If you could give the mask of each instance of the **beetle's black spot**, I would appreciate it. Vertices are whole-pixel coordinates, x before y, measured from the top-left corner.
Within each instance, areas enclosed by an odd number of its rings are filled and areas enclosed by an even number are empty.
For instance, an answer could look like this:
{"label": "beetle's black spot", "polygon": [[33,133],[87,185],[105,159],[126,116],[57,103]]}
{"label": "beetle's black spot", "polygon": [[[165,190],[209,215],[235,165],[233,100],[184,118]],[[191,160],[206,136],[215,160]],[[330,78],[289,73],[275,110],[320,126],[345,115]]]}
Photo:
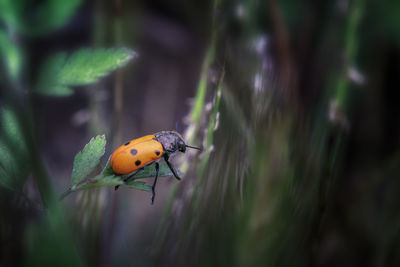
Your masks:
{"label": "beetle's black spot", "polygon": [[160,155],[160,151],[159,150],[155,150],[155,153],[158,157]]}
{"label": "beetle's black spot", "polygon": [[138,151],[135,149],[131,149],[130,152],[132,155],[136,155]]}
{"label": "beetle's black spot", "polygon": [[139,166],[141,163],[140,159],[139,161],[138,159],[135,163],[136,166]]}
{"label": "beetle's black spot", "polygon": [[130,141],[128,141],[128,142],[124,144],[126,146],[130,144]]}

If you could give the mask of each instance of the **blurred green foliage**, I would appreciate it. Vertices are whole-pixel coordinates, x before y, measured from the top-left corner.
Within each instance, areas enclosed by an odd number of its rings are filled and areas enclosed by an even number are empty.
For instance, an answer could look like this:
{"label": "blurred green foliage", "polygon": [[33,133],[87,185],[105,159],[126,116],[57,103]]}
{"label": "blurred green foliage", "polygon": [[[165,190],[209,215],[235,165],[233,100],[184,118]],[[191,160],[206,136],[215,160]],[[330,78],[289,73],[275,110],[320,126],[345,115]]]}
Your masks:
{"label": "blurred green foliage", "polygon": [[34,35],[34,36],[47,34],[65,24],[73,15],[82,2],[81,0],[46,0],[42,1],[18,0],[2,0],[0,3],[0,17],[6,24],[9,28],[21,34],[28,35]]}
{"label": "blurred green foliage", "polygon": [[[76,243],[69,220],[62,203],[58,201],[38,147],[35,126],[33,119],[32,97],[31,93],[35,91],[41,94],[63,96],[71,94],[70,86],[86,85],[94,83],[114,70],[125,65],[134,57],[135,53],[127,48],[109,49],[80,49],[68,56],[64,53],[55,54],[44,64],[38,77],[37,88],[27,77],[30,63],[25,41],[46,35],[59,28],[69,21],[81,4],[80,0],[49,1],[0,0],[0,39],[1,71],[0,75],[3,100],[1,100],[0,169],[0,190],[2,218],[0,222],[0,237],[1,247],[0,266],[82,266],[84,261]],[[98,165],[99,159],[104,153],[105,137],[96,140],[101,144],[92,144],[77,156],[73,173],[73,184],[79,183]],[[41,204],[27,195],[26,183],[28,176],[32,176]],[[137,182],[134,186],[143,190],[145,186]]]}
{"label": "blurred green foliage", "polygon": [[128,49],[124,48],[122,49],[99,49],[95,50],[85,49],[81,49],[75,52],[67,58],[66,53],[59,53],[52,56],[45,61],[39,75],[38,83],[36,87],[36,92],[46,95],[53,95],[64,96],[73,93],[69,86],[76,86],[87,85],[96,82],[102,77],[107,75],[112,71],[127,64],[130,60],[134,58],[135,53]]}
{"label": "blurred green foliage", "polygon": [[6,68],[9,72],[10,77],[14,80],[18,77],[21,68],[22,60],[21,55],[16,44],[12,41],[11,36],[8,36],[6,32],[0,29],[0,52],[1,56],[3,59],[3,63],[6,67]]}
{"label": "blurred green foliage", "polygon": [[49,208],[40,222],[34,222],[27,227],[25,235],[27,248],[26,255],[22,260],[24,266],[51,266],[55,264],[58,266],[84,266],[81,256],[79,254],[71,232],[71,228],[68,224],[68,221],[64,211],[59,208],[57,203],[55,206]]}
{"label": "blurred green foliage", "polygon": [[[27,145],[21,132],[22,130],[15,113],[10,107],[3,107],[1,111],[1,122],[0,149],[0,180],[1,185],[15,191],[21,192],[24,183],[30,171],[30,162],[27,156]],[[22,169],[21,166],[25,166]]]}

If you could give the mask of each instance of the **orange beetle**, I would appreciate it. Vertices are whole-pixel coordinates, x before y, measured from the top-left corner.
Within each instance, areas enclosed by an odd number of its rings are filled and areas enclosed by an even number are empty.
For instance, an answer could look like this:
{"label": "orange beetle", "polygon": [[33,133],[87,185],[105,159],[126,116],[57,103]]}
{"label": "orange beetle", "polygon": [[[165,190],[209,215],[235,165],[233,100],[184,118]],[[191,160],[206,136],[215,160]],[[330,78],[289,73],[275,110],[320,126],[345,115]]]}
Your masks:
{"label": "orange beetle", "polygon": [[[110,165],[114,173],[122,175],[132,173],[132,174],[125,179],[124,182],[128,181],[132,177],[140,171],[146,166],[155,163],[155,167],[156,173],[154,182],[152,186],[152,203],[153,205],[155,194],[155,188],[159,171],[159,165],[158,161],[162,156],[176,179],[180,180],[180,178],[171,164],[170,164],[169,159],[170,155],[178,151],[185,153],[187,147],[202,150],[199,148],[187,145],[185,143],[182,136],[178,133],[174,131],[162,131],[151,135],[147,135],[140,138],[134,139],[126,143],[115,150],[111,156]],[[117,190],[118,186],[114,188]]]}

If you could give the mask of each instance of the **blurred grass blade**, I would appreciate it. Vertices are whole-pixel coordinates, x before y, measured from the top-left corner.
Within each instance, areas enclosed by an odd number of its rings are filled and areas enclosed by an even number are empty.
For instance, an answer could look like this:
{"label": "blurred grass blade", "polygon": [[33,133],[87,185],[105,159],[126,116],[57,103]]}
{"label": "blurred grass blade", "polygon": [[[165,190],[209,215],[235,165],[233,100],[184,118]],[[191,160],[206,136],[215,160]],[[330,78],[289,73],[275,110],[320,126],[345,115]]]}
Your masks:
{"label": "blurred grass blade", "polygon": [[83,266],[79,253],[73,239],[74,235],[72,233],[67,219],[64,214],[61,206],[58,206],[57,203],[52,203],[51,207],[47,211],[40,222],[36,221],[32,222],[24,233],[26,246],[26,256],[23,258],[24,266],[66,266]]}
{"label": "blurred grass blade", "polygon": [[11,40],[9,35],[4,31],[0,29],[0,57],[1,57],[6,70],[8,71],[9,75],[12,79],[12,80],[16,80],[20,72],[22,59],[20,52],[17,47],[15,43]]}
{"label": "blurred grass blade", "polygon": [[218,120],[219,108],[222,92],[224,76],[224,73],[222,73],[219,81],[217,91],[214,99],[214,103],[210,114],[209,119],[207,130],[206,140],[204,149],[206,153],[202,159],[201,164],[201,166],[199,170],[200,172],[200,178],[204,170],[210,155],[212,145],[213,147],[214,137],[214,133],[218,127],[219,122]]}
{"label": "blurred grass blade", "polygon": [[17,169],[15,165],[16,160],[13,154],[7,145],[1,140],[0,141],[0,186],[7,188],[11,190],[15,190],[16,189],[14,185],[15,179],[17,173]]}
{"label": "blurred grass blade", "polygon": [[215,50],[215,46],[214,42],[211,42],[211,45],[204,60],[201,74],[197,91],[195,98],[195,102],[191,113],[191,117],[190,118],[192,123],[194,123],[198,121],[199,120],[203,110],[205,103],[205,98],[207,89],[208,75],[208,71],[211,64],[214,60]]}

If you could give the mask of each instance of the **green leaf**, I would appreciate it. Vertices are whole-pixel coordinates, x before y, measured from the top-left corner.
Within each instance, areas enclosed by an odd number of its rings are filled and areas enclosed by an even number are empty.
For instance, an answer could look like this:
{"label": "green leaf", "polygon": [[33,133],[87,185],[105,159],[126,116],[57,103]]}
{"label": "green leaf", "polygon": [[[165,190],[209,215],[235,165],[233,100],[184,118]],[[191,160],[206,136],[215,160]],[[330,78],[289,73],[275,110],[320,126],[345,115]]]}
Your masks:
{"label": "green leaf", "polygon": [[75,85],[84,85],[94,83],[100,78],[106,75],[111,71],[123,66],[133,58],[135,54],[133,51],[125,48],[119,49],[99,49],[95,50],[87,49],[82,49],[72,54],[62,69],[58,77],[62,84]]}
{"label": "green leaf", "polygon": [[77,191],[89,189],[94,188],[112,186],[122,185],[123,181],[120,177],[116,176],[106,176],[100,175],[93,178],[89,179],[84,182],[80,184],[77,184],[71,187],[71,191]]}
{"label": "green leaf", "polygon": [[[145,182],[140,182],[136,181],[137,179],[150,178],[154,178],[156,173],[154,165],[145,166],[143,171],[139,172],[128,181],[129,182],[124,183],[124,179],[130,176],[132,174],[122,175],[116,175],[112,170],[108,161],[106,166],[101,174],[80,184],[76,184],[72,186],[71,191],[77,191],[82,190],[99,187],[110,186],[125,185],[129,187],[145,191],[151,191],[151,186],[145,185]],[[169,177],[174,176],[166,163],[160,163],[159,177]],[[178,170],[177,171],[179,175],[183,174]]]}
{"label": "green leaf", "polygon": [[17,47],[15,43],[11,40],[9,35],[5,32],[0,29],[0,56],[3,60],[3,64],[4,64],[12,80],[14,80],[17,78],[20,71],[22,58],[20,52]]}
{"label": "green leaf", "polygon": [[79,183],[88,176],[99,163],[100,158],[104,155],[105,149],[106,140],[104,134],[91,139],[89,143],[84,147],[84,149],[75,156],[72,174],[71,187]]}
{"label": "green leaf", "polygon": [[136,54],[135,52],[126,48],[122,48],[118,49],[99,49],[95,50],[89,49],[82,49],[75,52],[67,58],[67,54],[62,52],[54,55],[47,59],[40,70],[38,82],[35,90],[39,93],[47,95],[53,95],[57,96],[64,95],[68,95],[72,93],[71,86],[76,86],[87,85],[96,82],[102,77],[107,75],[112,71],[127,64]]}
{"label": "green leaf", "polygon": [[114,176],[116,175],[113,171],[110,164],[110,161],[111,155],[108,159],[108,160],[105,167],[103,169],[101,173],[104,177],[109,176]]}
{"label": "green leaf", "polygon": [[[134,180],[144,178],[150,178],[155,177],[156,173],[156,171],[154,165],[144,166],[144,170],[138,173],[133,177],[131,178]],[[160,164],[159,173],[159,177],[166,177],[173,176],[173,174],[166,163],[165,162],[161,162]],[[176,170],[177,174],[180,176],[183,174],[178,170]]]}
{"label": "green leaf", "polygon": [[140,190],[148,192],[151,192],[152,190],[152,186],[146,185],[146,183],[141,181],[130,181],[125,184],[128,188],[129,187]]}
{"label": "green leaf", "polygon": [[[81,183],[76,183],[60,197],[63,198],[72,192],[94,188],[110,186],[126,185],[128,187],[144,191],[151,191],[151,186],[145,184],[145,182],[137,181],[137,179],[150,178],[155,178],[155,169],[153,165],[145,166],[143,171],[138,173],[127,182],[125,184],[123,179],[128,178],[130,174],[124,175],[117,175],[113,173],[112,169],[108,162],[102,173],[95,177],[87,180]],[[169,177],[173,176],[173,175],[166,163],[161,163],[159,171],[159,177]],[[177,171],[179,175],[183,174],[178,170]]]}
{"label": "green leaf", "polygon": [[44,63],[39,74],[38,84],[36,87],[36,92],[44,95],[63,96],[69,95],[73,93],[71,89],[61,84],[57,80],[58,74],[59,74],[67,58],[67,53],[57,53],[44,62]]}
{"label": "green leaf", "polygon": [[128,187],[148,192],[151,192],[152,188],[151,186],[145,184],[145,182],[132,180],[124,184],[123,179],[121,179],[121,176],[117,176],[113,175],[115,176],[100,176],[96,178],[90,179],[89,179],[84,183],[74,186],[70,189],[69,189],[63,194],[62,198],[63,198],[69,194],[70,192],[74,192],[84,190],[101,187],[106,187],[110,186],[112,187],[121,185],[125,185]]}

